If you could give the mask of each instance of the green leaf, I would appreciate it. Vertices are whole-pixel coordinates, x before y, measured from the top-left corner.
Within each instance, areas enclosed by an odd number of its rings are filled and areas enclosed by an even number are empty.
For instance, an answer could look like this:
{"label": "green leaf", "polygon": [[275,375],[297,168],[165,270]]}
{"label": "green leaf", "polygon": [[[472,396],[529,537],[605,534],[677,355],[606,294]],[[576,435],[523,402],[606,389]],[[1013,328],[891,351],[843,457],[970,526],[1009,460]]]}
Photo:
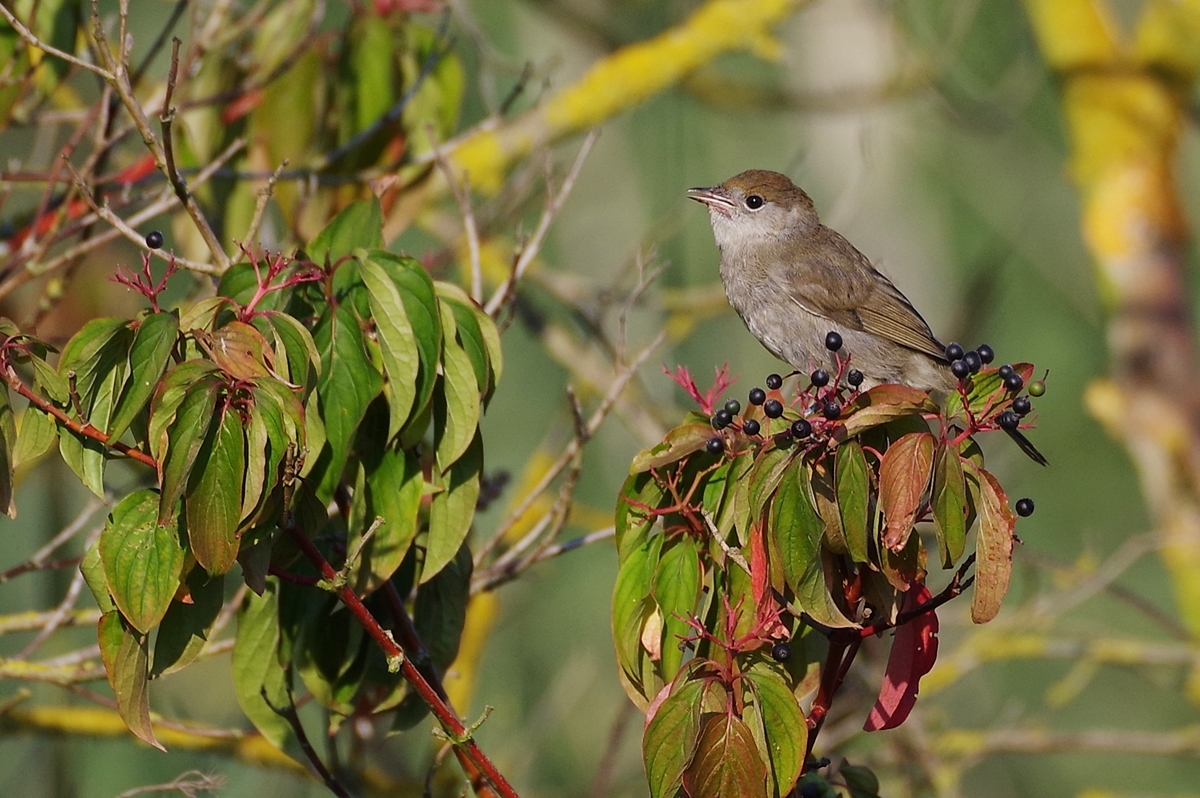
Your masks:
{"label": "green leaf", "polygon": [[18,445],[14,415],[10,404],[7,384],[0,388],[0,509],[11,518],[15,518],[14,488],[15,450]]}
{"label": "green leaf", "polygon": [[61,375],[41,357],[32,356],[31,360],[34,370],[34,385],[55,403],[61,407],[66,407],[70,401],[69,385],[66,379]]}
{"label": "green leaf", "polygon": [[167,432],[173,422],[184,399],[190,391],[200,383],[215,387],[218,381],[215,364],[207,360],[191,360],[183,363],[168,372],[161,382],[153,397],[147,436],[151,454],[160,463],[164,463],[165,451],[169,448],[170,438]]}
{"label": "green leaf", "polygon": [[179,671],[194,661],[210,641],[209,635],[222,607],[224,596],[224,576],[211,577],[200,568],[192,568],[186,582],[190,603],[179,600],[172,601],[160,624],[155,642],[153,664],[151,670],[151,678]]}
{"label": "green leaf", "polygon": [[118,713],[128,728],[136,737],[162,751],[167,751],[156,739],[151,725],[149,705],[147,640],[145,634],[137,634],[127,626],[120,613],[115,611],[103,614],[98,624],[98,637],[102,660],[117,702]]}
{"label": "green leaf", "polygon": [[433,484],[444,489],[433,497],[429,510],[429,529],[425,561],[421,574],[421,583],[428,581],[455,557],[470,529],[480,491],[480,479],[483,463],[483,450],[481,437],[477,433],[464,455],[455,462],[445,474],[439,475],[434,469]]}
{"label": "green leaf", "polygon": [[320,319],[314,332],[314,339],[321,354],[322,372],[317,388],[330,458],[321,479],[321,496],[331,495],[333,488],[341,477],[357,429],[370,403],[382,390],[382,377],[367,355],[364,338],[357,320],[347,307],[339,306]]}
{"label": "green leaf", "polygon": [[[997,367],[984,369],[970,377],[967,403],[975,417],[987,415],[1001,403],[1014,394],[1005,388]],[[943,414],[947,418],[964,415],[962,397],[958,392],[951,392],[946,398]],[[1025,383],[1029,382],[1033,375],[1033,365],[1028,363],[1016,363],[1011,365],[1015,373],[1019,374]]]}
{"label": "green leaf", "polygon": [[671,685],[669,694],[657,708],[647,724],[642,743],[644,765],[652,798],[674,798],[681,786],[684,773],[695,752],[701,713],[701,700],[704,688],[703,680],[677,680]]}
{"label": "green leaf", "polygon": [[481,413],[479,390],[470,359],[459,341],[452,312],[444,301],[440,305],[442,327],[444,331],[442,359],[443,374],[434,395],[434,434],[437,467],[443,472],[461,456],[476,435]]}
{"label": "green leaf", "polygon": [[[12,455],[15,467],[31,462],[46,453],[58,439],[57,423],[53,417],[33,405],[29,405],[22,415],[20,431]],[[4,501],[0,496],[0,505]]]}
{"label": "green leaf", "polygon": [[71,374],[74,373],[75,388],[85,410],[90,406],[93,386],[97,379],[112,368],[115,363],[126,358],[129,344],[127,320],[119,318],[101,318],[89,321],[68,342],[63,348],[58,366],[58,372],[69,384]]}
{"label": "green leaf", "polygon": [[181,582],[184,553],[176,515],[167,526],[157,524],[158,494],[148,489],[142,489],[129,494],[114,507],[101,534],[99,549],[107,584],[119,609],[129,623],[140,632],[147,633],[163,618]]}
{"label": "green leaf", "polygon": [[342,211],[312,240],[307,248],[308,257],[316,263],[333,262],[352,253],[359,248],[382,248],[384,244],[382,236],[383,216],[378,198],[353,202]]}
{"label": "green leaf", "polygon": [[198,455],[189,482],[185,499],[188,536],[195,559],[211,575],[220,575],[231,569],[236,561],[239,541],[237,533],[241,516],[243,483],[246,465],[244,429],[238,413],[231,407],[226,407],[221,412]]}
{"label": "green leaf", "polygon": [[646,619],[650,595],[664,536],[657,535],[646,539],[637,547],[631,550],[620,565],[614,586],[612,609],[612,630],[617,660],[626,678],[641,695],[643,709],[648,698],[645,690],[647,674],[642,673],[643,662],[641,640],[642,629]]}
{"label": "green leaf", "polygon": [[107,429],[110,441],[119,438],[126,430],[150,399],[169,362],[179,329],[178,316],[173,312],[151,313],[143,319],[138,327],[129,351],[130,375]]}
{"label": "green leaf", "polygon": [[288,687],[290,682],[288,673],[280,663],[280,636],[278,594],[279,587],[276,578],[270,578],[262,596],[249,592],[239,610],[237,633],[231,657],[231,665],[236,698],[243,711],[262,735],[278,748],[282,750],[291,730],[287,721],[270,708],[264,699],[264,692],[271,705],[281,708],[287,706],[289,700]]}
{"label": "green leaf", "polygon": [[757,456],[745,477],[739,481],[736,501],[740,506],[744,506],[752,523],[759,518],[797,457],[798,450],[791,448],[769,447]]}
{"label": "green leaf", "polygon": [[776,787],[775,795],[782,796],[789,794],[801,772],[807,747],[808,730],[806,721],[795,696],[777,665],[756,661],[746,673],[763,724],[766,746],[766,753]]}
{"label": "green leaf", "polygon": [[[277,357],[276,370],[281,372],[293,385],[308,390],[310,372],[319,374],[321,367],[320,354],[310,332],[295,318],[285,313],[268,312],[256,317],[270,328],[274,339],[273,348]],[[280,365],[286,365],[286,374],[281,371]]]}
{"label": "green leaf", "polygon": [[791,589],[801,610],[807,613],[820,623],[835,628],[856,626],[840,610],[829,591],[820,546],[825,524],[816,512],[811,494],[809,470],[804,466],[781,482],[771,506],[769,526],[766,531],[771,554],[781,562],[785,581]]}
{"label": "green leaf", "polygon": [[470,308],[475,315],[487,352],[491,376],[491,381],[484,398],[485,406],[490,399],[501,378],[503,370],[503,354],[500,335],[493,319],[481,308],[471,303]]}
{"label": "green leaf", "polygon": [[382,360],[390,391],[388,401],[390,418],[386,439],[391,440],[407,422],[417,394],[418,380],[421,368],[421,359],[417,341],[402,298],[400,286],[394,281],[384,267],[368,258],[360,262],[360,272],[366,287],[380,346]]}
{"label": "green leaf", "polygon": [[465,625],[473,563],[469,549],[464,544],[452,561],[435,576],[419,587],[414,608],[413,620],[420,639],[429,653],[437,671],[444,673],[457,657],[461,638]]}
{"label": "green leaf", "polygon": [[975,578],[971,609],[972,621],[978,624],[987,623],[997,615],[1008,588],[1011,575],[1014,534],[1016,518],[999,483],[991,473],[969,464],[966,471],[979,487],[979,524],[976,548]]}
{"label": "green leaf", "polygon": [[687,456],[704,448],[707,442],[715,433],[709,423],[689,423],[677,427],[668,432],[663,442],[638,453],[631,462],[630,473],[634,474],[677,462]]}
{"label": "green leaf", "polygon": [[684,773],[683,782],[690,798],[766,798],[766,765],[761,759],[750,728],[732,712],[711,714],[703,720],[694,758]]}
{"label": "green leaf", "polygon": [[165,524],[176,511],[178,502],[184,492],[197,457],[207,437],[217,403],[219,388],[217,379],[213,377],[195,383],[185,394],[167,434],[168,441],[162,467],[159,522]]}
{"label": "green leaf", "polygon": [[932,500],[933,517],[943,568],[951,568],[959,560],[965,548],[966,522],[968,511],[965,479],[958,446],[950,443],[940,443],[935,454]]}
{"label": "green leaf", "polygon": [[619,562],[623,562],[630,552],[642,544],[657,518],[646,509],[654,510],[662,507],[667,497],[664,489],[649,472],[641,472],[627,476],[618,498],[615,522],[615,539],[618,552]]}
{"label": "green leaf", "polygon": [[[74,433],[64,426],[59,429],[60,453],[66,463],[89,489],[98,496],[104,497],[103,474],[108,451],[103,444],[93,438]],[[125,381],[126,363],[124,359],[105,359],[94,371],[95,378],[90,384],[90,392],[84,403],[84,418],[100,431],[104,430],[108,425],[116,395]],[[110,346],[102,354],[116,358],[118,352]]]}
{"label": "green leaf", "polygon": [[663,632],[661,666],[664,679],[671,680],[679,670],[683,657],[680,641],[692,631],[685,620],[693,614],[700,595],[702,570],[695,541],[689,535],[683,535],[675,544],[668,547],[663,553],[654,577],[653,594],[662,612],[663,618]]}
{"label": "green leaf", "polygon": [[850,556],[857,562],[868,563],[868,531],[870,496],[870,481],[868,467],[862,447],[855,439],[838,447],[835,454],[835,487],[843,531]]}
{"label": "green leaf", "polygon": [[489,361],[489,348],[480,325],[479,317],[476,313],[477,306],[459,286],[443,282],[436,282],[435,288],[442,303],[448,305],[454,317],[458,339],[471,360],[481,396],[486,395],[492,382]]}
{"label": "green leaf", "polygon": [[100,555],[98,538],[86,551],[80,565],[80,569],[88,586],[102,613],[112,612],[117,609],[109,590],[104,572],[104,568]]}
{"label": "green leaf", "polygon": [[383,519],[375,532],[362,547],[360,561],[354,564],[351,581],[358,596],[368,595],[389,579],[400,565],[418,531],[418,515],[424,484],[418,457],[411,451],[389,448],[375,455],[369,464],[364,456],[365,476],[360,497],[355,495],[355,505],[361,505],[360,516],[352,521],[347,546],[351,551],[357,548],[359,540],[377,518]]}
{"label": "green leaf", "polygon": [[879,470],[879,505],[884,515],[885,525],[882,543],[893,552],[902,550],[911,533],[926,490],[931,480],[935,440],[929,432],[918,432],[905,435],[891,445],[883,455]]}

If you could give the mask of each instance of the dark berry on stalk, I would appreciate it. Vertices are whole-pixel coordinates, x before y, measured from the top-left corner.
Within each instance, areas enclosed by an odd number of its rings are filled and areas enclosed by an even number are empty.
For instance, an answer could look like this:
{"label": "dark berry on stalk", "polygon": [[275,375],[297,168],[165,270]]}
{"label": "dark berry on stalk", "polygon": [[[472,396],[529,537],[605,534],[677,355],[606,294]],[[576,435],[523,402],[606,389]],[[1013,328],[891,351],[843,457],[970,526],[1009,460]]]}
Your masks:
{"label": "dark berry on stalk", "polygon": [[772,399],[765,402],[763,408],[765,415],[769,418],[779,418],[783,413],[783,404],[777,400]]}
{"label": "dark berry on stalk", "polygon": [[963,358],[965,351],[962,346],[957,343],[952,343],[947,345],[945,351],[946,358],[952,362]]}
{"label": "dark berry on stalk", "polygon": [[965,379],[971,372],[970,366],[968,364],[964,359],[957,359],[952,362],[950,367],[953,374],[959,380]]}
{"label": "dark berry on stalk", "polygon": [[841,416],[842,408],[839,402],[832,400],[825,403],[822,409],[822,412],[825,418],[831,420],[835,420]]}
{"label": "dark berry on stalk", "polygon": [[828,350],[835,352],[840,350],[843,345],[843,340],[841,335],[835,331],[830,331],[825,338],[825,345]]}
{"label": "dark berry on stalk", "polygon": [[792,435],[797,439],[803,439],[808,437],[812,432],[811,424],[806,420],[802,418],[795,420],[791,426]]}
{"label": "dark berry on stalk", "polygon": [[714,414],[711,420],[711,424],[714,429],[721,430],[728,426],[732,421],[732,414],[728,411],[724,409],[720,409]]}
{"label": "dark berry on stalk", "polygon": [[750,390],[748,398],[750,404],[756,406],[762,405],[766,398],[766,394],[764,390],[756,387]]}
{"label": "dark berry on stalk", "polygon": [[830,377],[829,373],[825,369],[819,368],[811,373],[810,378],[811,382],[814,386],[819,388],[825,386],[829,383]]}
{"label": "dark berry on stalk", "polygon": [[986,344],[981,344],[976,350],[983,364],[989,364],[994,361],[995,354],[993,348]]}
{"label": "dark berry on stalk", "polygon": [[1009,430],[1015,430],[1018,426],[1020,422],[1019,416],[1013,410],[1006,410],[999,414],[997,418],[997,422],[1002,429]]}
{"label": "dark berry on stalk", "polygon": [[1019,396],[1013,400],[1012,409],[1017,415],[1022,417],[1028,414],[1032,409],[1032,405],[1030,399],[1025,396]]}
{"label": "dark berry on stalk", "polygon": [[1004,378],[1005,387],[1010,391],[1018,391],[1023,387],[1024,383],[1023,378],[1015,371]]}
{"label": "dark berry on stalk", "polygon": [[1022,517],[1029,517],[1034,512],[1035,506],[1033,501],[1028,498],[1021,498],[1016,502],[1015,507],[1016,513]]}
{"label": "dark berry on stalk", "polygon": [[729,412],[732,416],[736,416],[741,410],[740,402],[735,399],[730,399],[724,404],[724,409]]}
{"label": "dark berry on stalk", "polygon": [[1002,380],[1007,379],[1008,376],[1014,373],[1014,370],[1011,365],[1006,364],[998,367],[998,374]]}
{"label": "dark berry on stalk", "polygon": [[782,377],[778,374],[771,374],[767,376],[765,381],[768,389],[777,390],[782,387],[783,381]]}
{"label": "dark berry on stalk", "polygon": [[853,387],[857,387],[863,383],[864,379],[863,373],[857,369],[850,369],[846,375],[846,379],[849,385]]}
{"label": "dark berry on stalk", "polygon": [[760,430],[760,425],[758,421],[753,419],[747,419],[742,424],[742,430],[744,434],[751,436],[757,435]]}
{"label": "dark berry on stalk", "polygon": [[705,447],[707,452],[710,454],[717,455],[721,454],[724,450],[724,442],[719,438],[715,437],[708,440]]}
{"label": "dark berry on stalk", "polygon": [[968,366],[972,374],[978,372],[982,366],[983,362],[977,351],[972,350],[965,353],[962,359]]}
{"label": "dark berry on stalk", "polygon": [[771,651],[771,655],[774,660],[781,662],[787,661],[791,656],[791,648],[789,644],[781,641],[774,644]]}
{"label": "dark berry on stalk", "polygon": [[148,233],[145,238],[146,246],[151,249],[158,249],[164,245],[164,236],[160,231],[155,230]]}
{"label": "dark berry on stalk", "polygon": [[1034,397],[1039,397],[1044,395],[1046,389],[1044,381],[1038,380],[1030,382],[1028,389],[1030,395]]}

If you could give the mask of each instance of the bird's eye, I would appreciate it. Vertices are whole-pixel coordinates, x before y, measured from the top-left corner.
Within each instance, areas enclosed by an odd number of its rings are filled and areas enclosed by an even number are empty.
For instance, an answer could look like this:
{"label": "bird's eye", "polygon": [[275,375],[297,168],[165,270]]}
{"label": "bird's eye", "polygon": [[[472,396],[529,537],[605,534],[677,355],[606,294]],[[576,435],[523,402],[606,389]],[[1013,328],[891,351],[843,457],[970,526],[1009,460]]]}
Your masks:
{"label": "bird's eye", "polygon": [[763,206],[764,200],[760,195],[751,195],[745,199],[746,206],[752,210],[755,210]]}

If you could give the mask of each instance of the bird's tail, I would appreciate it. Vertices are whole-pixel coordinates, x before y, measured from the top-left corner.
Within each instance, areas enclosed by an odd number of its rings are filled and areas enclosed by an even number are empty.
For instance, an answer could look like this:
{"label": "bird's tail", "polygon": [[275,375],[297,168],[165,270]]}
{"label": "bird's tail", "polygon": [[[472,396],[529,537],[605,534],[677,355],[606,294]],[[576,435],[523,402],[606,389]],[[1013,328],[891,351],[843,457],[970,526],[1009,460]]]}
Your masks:
{"label": "bird's tail", "polygon": [[1028,438],[1023,435],[1019,430],[1004,430],[1008,435],[1025,454],[1035,462],[1043,466],[1048,466],[1048,461]]}

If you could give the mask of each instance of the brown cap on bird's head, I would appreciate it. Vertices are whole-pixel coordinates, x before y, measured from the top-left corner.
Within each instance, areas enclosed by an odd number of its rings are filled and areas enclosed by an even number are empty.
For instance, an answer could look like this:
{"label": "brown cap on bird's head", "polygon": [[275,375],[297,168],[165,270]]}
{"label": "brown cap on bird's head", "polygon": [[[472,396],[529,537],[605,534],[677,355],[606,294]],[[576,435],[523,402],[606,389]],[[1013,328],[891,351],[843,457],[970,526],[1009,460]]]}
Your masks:
{"label": "brown cap on bird's head", "polygon": [[714,212],[730,220],[735,214],[743,218],[755,216],[760,211],[765,211],[764,216],[783,214],[789,217],[788,226],[801,232],[816,227],[819,221],[812,199],[789,178],[781,173],[765,170],[748,170],[729,179],[720,185],[710,188],[694,188],[688,190],[687,196],[708,206]]}

